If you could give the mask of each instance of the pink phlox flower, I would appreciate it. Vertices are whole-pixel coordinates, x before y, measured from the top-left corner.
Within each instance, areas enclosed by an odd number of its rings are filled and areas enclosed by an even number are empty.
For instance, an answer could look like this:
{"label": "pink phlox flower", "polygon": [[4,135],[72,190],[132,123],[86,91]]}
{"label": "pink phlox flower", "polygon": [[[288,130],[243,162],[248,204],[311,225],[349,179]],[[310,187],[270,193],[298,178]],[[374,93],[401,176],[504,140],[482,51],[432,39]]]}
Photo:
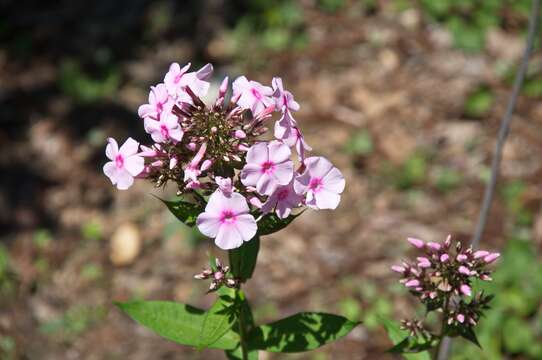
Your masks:
{"label": "pink phlox flower", "polygon": [[108,144],[105,151],[107,158],[111,160],[104,165],[103,168],[104,174],[109,177],[113,185],[116,185],[119,190],[124,190],[129,188],[134,182],[134,177],[140,174],[144,169],[144,158],[138,154],[139,147],[139,143],[130,137],[124,143],[119,149],[116,139],[108,138]]}
{"label": "pink phlox flower", "polygon": [[305,195],[306,205],[312,208],[319,209],[335,209],[338,205],[345,187],[345,181],[342,174],[330,161],[323,157],[308,157],[304,163],[306,167],[303,174],[295,178],[294,185],[295,191],[301,195]]}
{"label": "pink phlox flower", "polygon": [[144,104],[139,107],[138,111],[138,115],[143,119],[147,118],[151,118],[155,120],[159,120],[162,113],[170,113],[173,107],[174,103],[173,99],[169,95],[167,90],[165,84],[161,83],[156,86],[151,87],[148,98],[148,104]]}
{"label": "pink phlox flower", "polygon": [[257,225],[255,219],[249,212],[249,208],[245,198],[240,193],[232,193],[230,197],[225,196],[220,190],[216,190],[210,197],[204,212],[199,215],[196,222],[199,230],[205,235],[215,239],[215,244],[222,249],[228,250],[240,247],[244,241],[249,241],[254,237],[257,231]]}
{"label": "pink phlox flower", "polygon": [[276,188],[276,189],[262,206],[262,212],[267,213],[271,212],[274,208],[276,214],[279,218],[284,219],[288,217],[291,213],[292,209],[298,207],[303,199],[303,197],[295,192],[292,180],[288,185],[280,186]]}
{"label": "pink phlox flower", "polygon": [[187,72],[191,65],[190,62],[182,68],[178,63],[172,63],[164,78],[164,82],[168,92],[171,96],[175,97],[177,101],[181,102],[192,103],[192,98],[185,92],[185,87],[189,87],[194,94],[199,97],[203,97],[207,94],[210,84],[207,80],[211,77],[213,68],[211,64],[207,64],[199,70],[195,72]]}
{"label": "pink phlox flower", "polygon": [[255,81],[250,81],[244,76],[240,76],[232,83],[233,93],[233,98],[237,99],[236,104],[245,109],[250,109],[255,116],[270,106],[274,105],[274,101],[271,96],[273,95],[273,90],[271,87],[265,86]]}
{"label": "pink phlox flower", "polygon": [[291,92],[284,90],[282,79],[279,77],[274,77],[272,80],[272,86],[274,91],[273,93],[273,97],[275,101],[276,109],[284,112],[288,109],[294,111],[298,111],[300,108],[299,104],[295,101],[293,96]]}
{"label": "pink phlox flower", "polygon": [[240,175],[242,183],[246,186],[254,186],[258,192],[263,195],[271,195],[279,185],[286,185],[293,179],[293,162],[290,160],[291,152],[288,146],[278,141],[272,141],[270,142],[261,142],[251,146],[246,155],[246,164],[243,168]]}
{"label": "pink phlox flower", "polygon": [[200,168],[200,163],[204,156],[207,148],[207,143],[203,143],[194,157],[187,165],[184,170],[184,181],[186,182],[188,181],[197,182],[197,177],[201,175],[202,171],[204,171],[204,163]]}
{"label": "pink phlox flower", "polygon": [[145,118],[144,123],[144,127],[147,133],[149,133],[154,141],[158,143],[164,143],[170,140],[173,140],[178,142],[182,140],[184,133],[178,121],[178,117],[171,113],[162,113],[159,120],[155,120],[151,118]]}
{"label": "pink phlox flower", "polygon": [[232,192],[233,193],[234,189],[231,178],[224,178],[219,176],[215,176],[215,181],[219,187],[219,190],[227,197],[231,196]]}

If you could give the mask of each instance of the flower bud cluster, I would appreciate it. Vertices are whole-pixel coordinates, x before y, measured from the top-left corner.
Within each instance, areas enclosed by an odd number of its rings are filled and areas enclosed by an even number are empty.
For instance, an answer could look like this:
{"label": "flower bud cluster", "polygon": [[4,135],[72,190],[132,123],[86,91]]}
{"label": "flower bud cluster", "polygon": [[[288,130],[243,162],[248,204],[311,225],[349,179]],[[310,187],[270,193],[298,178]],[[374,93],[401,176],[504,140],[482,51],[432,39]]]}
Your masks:
{"label": "flower bud cluster", "polygon": [[[274,213],[280,218],[287,218],[295,208],[308,207],[316,209],[335,209],[338,205],[346,183],[342,175],[325,157],[307,157],[307,152],[312,150],[307,144],[297,122],[292,114],[300,109],[291,92],[283,88],[282,78],[272,78],[271,87],[241,76],[231,83],[231,97],[227,100],[230,84],[228,77],[222,80],[216,100],[207,105],[203,100],[210,86],[213,69],[211,63],[194,72],[189,72],[190,63],[181,68],[179,64],[172,63],[161,84],[151,87],[147,104],[141,105],[138,111],[145,130],[154,142],[143,146],[130,137],[121,147],[110,137],[105,152],[110,161],[104,165],[104,172],[118,189],[128,189],[137,177],[149,180],[158,188],[170,182],[176,184],[178,195],[192,194],[199,199],[210,197],[204,212],[197,220],[198,229],[205,235],[214,238],[217,245],[226,250],[236,248],[254,237],[257,229],[256,220],[261,214]],[[273,140],[262,136],[273,126]],[[269,124],[274,113],[281,114],[273,125]],[[297,153],[298,167],[294,166],[293,152]]]}
{"label": "flower bud cluster", "polygon": [[215,259],[216,269],[214,270],[210,268],[205,269],[200,273],[194,275],[194,279],[203,280],[212,279],[209,287],[208,292],[212,292],[218,290],[222,285],[226,286],[230,288],[237,288],[239,284],[238,280],[233,278],[228,275],[229,271],[229,266],[222,264],[218,258]]}
{"label": "flower bud cluster", "polygon": [[401,265],[392,265],[392,270],[402,275],[401,283],[427,307],[428,311],[437,310],[443,312],[444,317],[449,325],[464,326],[475,326],[484,310],[492,298],[481,293],[473,294],[472,282],[475,278],[484,281],[491,281],[491,271],[487,267],[501,255],[483,250],[474,251],[471,247],[464,247],[459,241],[453,247],[450,235],[443,243],[427,242],[414,238],[407,238],[408,242],[419,252],[415,262],[403,261]]}

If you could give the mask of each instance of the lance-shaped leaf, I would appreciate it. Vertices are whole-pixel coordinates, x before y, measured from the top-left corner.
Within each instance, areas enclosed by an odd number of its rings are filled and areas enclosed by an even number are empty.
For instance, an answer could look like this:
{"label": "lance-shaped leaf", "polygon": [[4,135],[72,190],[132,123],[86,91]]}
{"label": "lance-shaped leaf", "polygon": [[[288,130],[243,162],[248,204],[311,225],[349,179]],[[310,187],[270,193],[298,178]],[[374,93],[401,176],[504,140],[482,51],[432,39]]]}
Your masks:
{"label": "lance-shaped leaf", "polygon": [[202,206],[189,202],[181,200],[175,201],[170,201],[164,200],[159,198],[168,208],[173,215],[187,226],[192,227],[195,225],[197,216],[205,210]]}
{"label": "lance-shaped leaf", "polygon": [[248,345],[249,349],[257,349],[272,352],[282,352],[286,353],[297,352],[302,352],[315,349],[329,343],[341,338],[349,333],[359,322],[351,321],[341,316],[331,314],[307,312],[303,312],[280,320],[269,324],[257,327],[250,332],[248,338]]}
{"label": "lance-shaped leaf", "polygon": [[206,348],[213,344],[231,329],[236,319],[239,306],[235,299],[235,291],[224,287],[220,289],[220,290],[218,299],[211,308],[207,311],[205,313],[202,326],[200,331],[199,346],[201,348]]}
{"label": "lance-shaped leaf", "polygon": [[281,230],[291,223],[296,218],[303,213],[295,215],[290,215],[285,219],[281,219],[274,213],[270,213],[263,216],[258,222],[258,232],[259,236],[272,234]]}
{"label": "lance-shaped leaf", "polygon": [[250,279],[255,269],[258,254],[260,246],[260,240],[258,235],[249,241],[246,242],[240,247],[229,251],[229,262],[232,274],[237,278],[244,282],[248,279]]}
{"label": "lance-shaped leaf", "polygon": [[[401,352],[403,348],[408,346],[410,343],[408,332],[404,330],[401,330],[399,325],[392,321],[386,318],[381,317],[379,320],[385,328],[388,335],[390,339],[395,346],[387,351],[394,352]],[[416,353],[402,354],[406,359],[411,360],[431,360],[431,357],[428,351],[421,351],[426,349],[420,349],[421,352]]]}
{"label": "lance-shaped leaf", "polygon": [[[150,329],[159,335],[165,338],[183,345],[198,347],[200,346],[201,331],[204,325],[206,312],[191,306],[179,303],[163,301],[134,301],[123,303],[115,303],[119,308],[140,324]],[[206,345],[206,347],[226,350],[235,349],[239,342],[239,336],[235,332],[228,330],[214,342]]]}

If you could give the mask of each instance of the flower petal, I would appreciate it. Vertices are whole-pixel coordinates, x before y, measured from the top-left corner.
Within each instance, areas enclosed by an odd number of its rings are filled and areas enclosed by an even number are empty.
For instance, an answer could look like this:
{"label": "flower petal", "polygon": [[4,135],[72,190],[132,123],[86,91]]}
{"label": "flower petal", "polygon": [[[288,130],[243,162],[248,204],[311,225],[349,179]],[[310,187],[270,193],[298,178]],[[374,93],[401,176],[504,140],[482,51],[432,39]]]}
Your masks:
{"label": "flower petal", "polygon": [[123,156],[127,157],[133,155],[137,153],[139,149],[139,143],[135,140],[133,138],[129,137],[120,148],[119,151]]}
{"label": "flower petal", "polygon": [[253,216],[249,214],[243,214],[236,217],[236,223],[237,229],[241,236],[244,241],[248,241],[252,239],[256,235],[257,229],[257,224]]}
{"label": "flower petal", "polygon": [[321,189],[321,190],[314,194],[316,202],[316,206],[320,209],[334,209],[338,206],[341,196],[336,193],[329,191],[325,189]]}
{"label": "flower petal", "polygon": [[131,156],[126,158],[124,161],[124,167],[132,176],[136,176],[140,174],[143,171],[144,167],[144,158],[136,155],[135,156]]}
{"label": "flower petal", "polygon": [[220,226],[220,219],[218,215],[207,212],[202,212],[204,213],[199,214],[196,220],[197,227],[202,234],[211,238],[215,238],[217,236]]}
{"label": "flower petal", "polygon": [[339,194],[343,192],[345,187],[345,180],[342,174],[338,169],[334,167],[328,173],[323,179],[323,187],[328,190],[332,191]]}
{"label": "flower petal", "polygon": [[103,169],[104,174],[110,179],[113,185],[115,185],[117,181],[117,168],[115,164],[115,162],[111,161],[104,164]]}
{"label": "flower petal", "polygon": [[277,141],[271,141],[268,146],[269,160],[275,163],[275,164],[282,163],[290,159],[291,151],[289,147],[285,144],[281,142]]}
{"label": "flower petal", "polygon": [[261,165],[269,160],[268,147],[266,142],[260,142],[250,147],[247,153],[246,159],[247,163]]}
{"label": "flower petal", "polygon": [[220,248],[224,250],[228,250],[233,249],[240,247],[243,243],[242,237],[237,228],[234,224],[229,224],[225,223],[220,225],[217,235],[215,239],[215,244]]}
{"label": "flower petal", "polygon": [[249,186],[256,186],[256,185],[262,174],[260,166],[253,164],[246,164],[243,168],[240,175],[241,181],[244,185]]}
{"label": "flower petal", "polygon": [[287,185],[292,180],[293,176],[293,162],[291,161],[285,161],[287,162],[280,163],[276,165],[275,164],[275,169],[273,173],[273,176],[278,184],[281,185]]}
{"label": "flower petal", "polygon": [[271,195],[275,190],[278,184],[274,178],[268,174],[264,173],[265,174],[262,174],[258,181],[256,185],[256,188],[259,193],[263,195]]}
{"label": "flower petal", "polygon": [[132,186],[134,182],[134,178],[133,177],[129,172],[124,169],[120,169],[118,170],[117,171],[117,188],[120,190],[125,190]]}
{"label": "flower petal", "polygon": [[249,212],[250,210],[248,206],[247,202],[244,196],[238,193],[232,193],[229,197],[225,197],[225,208],[234,212],[236,215],[241,214],[245,214]]}
{"label": "flower petal", "polygon": [[119,151],[117,142],[116,141],[116,140],[110,137],[110,138],[107,139],[108,143],[106,147],[106,151],[105,152],[107,157],[111,160],[115,160],[116,157]]}
{"label": "flower petal", "polygon": [[310,157],[305,160],[305,164],[312,178],[313,177],[324,177],[333,167],[332,163],[324,157]]}

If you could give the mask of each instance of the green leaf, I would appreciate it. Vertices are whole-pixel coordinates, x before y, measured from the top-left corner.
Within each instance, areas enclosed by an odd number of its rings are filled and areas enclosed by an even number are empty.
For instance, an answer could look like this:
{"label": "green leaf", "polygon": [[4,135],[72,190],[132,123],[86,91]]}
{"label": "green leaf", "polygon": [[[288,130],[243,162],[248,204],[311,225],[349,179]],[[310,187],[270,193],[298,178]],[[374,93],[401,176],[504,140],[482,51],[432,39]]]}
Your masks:
{"label": "green leaf", "polygon": [[[140,324],[150,329],[159,335],[165,338],[183,345],[192,346],[196,347],[200,346],[200,336],[205,320],[206,312],[200,309],[187,305],[179,303],[163,301],[134,301],[123,303],[116,302],[115,305]],[[226,331],[223,335],[213,343],[206,345],[209,348],[213,348],[226,350],[235,349],[239,342],[239,337],[234,331]]]}
{"label": "green leaf", "polygon": [[438,342],[437,339],[428,340],[421,338],[410,336],[408,336],[388,350],[388,352],[393,353],[398,353],[402,354],[409,353],[419,353],[436,347]]}
{"label": "green leaf", "polygon": [[171,213],[187,226],[192,227],[195,225],[197,216],[205,209],[199,205],[188,202],[182,200],[174,201],[169,201],[158,198],[160,200],[167,206]]}
{"label": "green leaf", "polygon": [[[380,317],[380,321],[384,327],[390,339],[395,346],[399,345],[406,340],[408,336],[408,332],[400,329],[399,325],[392,321],[384,317]],[[420,353],[410,354],[403,354],[404,357],[409,360],[431,360],[431,357],[428,351],[418,352]]]}
{"label": "green leaf", "polygon": [[331,314],[304,312],[280,320],[269,324],[260,326],[254,329],[249,333],[248,342],[249,349],[257,349],[272,352],[282,352],[286,353],[297,352],[302,352],[315,349],[345,336],[355,327],[361,323],[352,321],[340,316]]}
{"label": "green leaf", "polygon": [[272,234],[281,230],[291,223],[297,217],[303,213],[295,215],[291,215],[285,219],[280,219],[275,213],[271,213],[263,216],[258,222],[258,235],[262,236]]}
{"label": "green leaf", "polygon": [[237,307],[235,301],[235,293],[233,289],[223,288],[224,290],[221,289],[221,294],[212,307],[207,311],[205,313],[200,333],[199,343],[198,347],[203,348],[208,347],[218,340],[231,329],[236,319]]}
{"label": "green leaf", "polygon": [[471,342],[481,348],[481,346],[476,336],[476,335],[471,327],[462,327],[459,332],[459,335],[465,339]]}
{"label": "green leaf", "polygon": [[[243,360],[242,351],[241,346],[238,346],[236,349],[232,350],[226,350],[225,352],[228,360]],[[248,355],[248,360],[258,360],[258,351],[256,350],[249,350]]]}
{"label": "green leaf", "polygon": [[255,269],[258,254],[260,246],[260,240],[258,234],[254,238],[244,243],[241,247],[228,251],[231,271],[234,277],[240,278],[243,282],[250,279]]}

